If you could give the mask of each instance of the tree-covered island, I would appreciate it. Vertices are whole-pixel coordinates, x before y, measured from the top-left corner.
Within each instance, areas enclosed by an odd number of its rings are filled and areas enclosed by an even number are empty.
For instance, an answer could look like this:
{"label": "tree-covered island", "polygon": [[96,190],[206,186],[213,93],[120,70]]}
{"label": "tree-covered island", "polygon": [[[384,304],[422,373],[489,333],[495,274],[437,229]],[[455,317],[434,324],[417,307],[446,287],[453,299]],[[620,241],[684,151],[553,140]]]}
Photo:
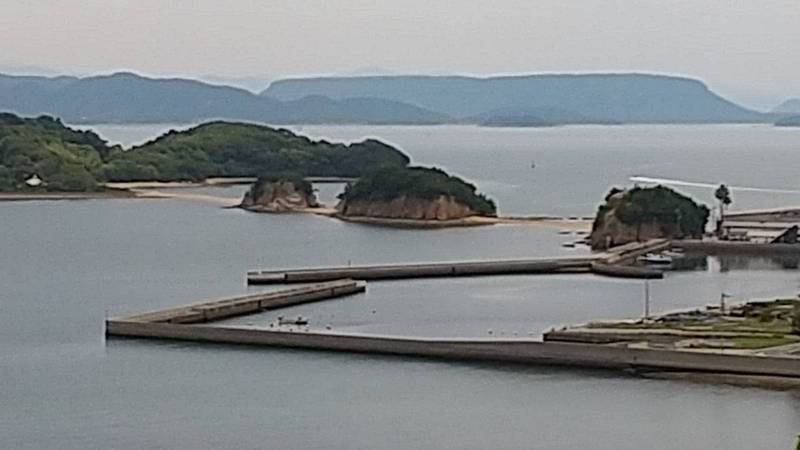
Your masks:
{"label": "tree-covered island", "polygon": [[632,242],[656,238],[682,239],[687,238],[702,238],[710,213],[708,207],[696,203],[692,199],[669,188],[660,185],[653,187],[636,187],[625,190],[614,188],[605,196],[605,202],[599,208],[589,237],[592,249],[603,249]]}
{"label": "tree-covered island", "polygon": [[276,212],[304,210],[318,206],[307,177],[337,177],[359,179],[345,189],[338,207],[340,217],[362,217],[445,222],[472,216],[496,216],[496,208],[493,201],[476,192],[476,187],[439,169],[409,167],[410,158],[394,147],[373,139],[351,144],[316,141],[286,130],[250,123],[210,122],[182,131],[172,130],[149,142],[129,149],[110,145],[92,131],[76,131],[53,117],[24,118],[4,113],[0,117],[0,192],[93,192],[103,190],[108,182],[158,181],[163,182],[183,181],[198,182],[214,177],[257,177],[258,181],[249,190],[241,206],[251,210]]}
{"label": "tree-covered island", "polygon": [[457,177],[449,175],[440,169],[419,167],[387,167],[367,174],[351,185],[340,195],[340,202],[337,208],[340,215],[346,218],[361,217],[381,219],[428,221],[449,221],[475,216],[496,216],[496,204],[484,195],[476,192],[476,187]]}
{"label": "tree-covered island", "polygon": [[184,131],[171,131],[154,140],[130,149],[110,145],[93,132],[73,130],[53,117],[23,118],[10,114],[0,114],[0,191],[16,191],[87,192],[101,190],[105,182],[120,181],[201,181],[210,177],[257,177],[290,171],[303,176],[336,177],[356,177],[383,167],[405,167],[410,159],[397,149],[376,140],[367,140],[353,144],[331,143],[323,140],[315,141],[288,131],[255,124],[216,122],[206,123]]}

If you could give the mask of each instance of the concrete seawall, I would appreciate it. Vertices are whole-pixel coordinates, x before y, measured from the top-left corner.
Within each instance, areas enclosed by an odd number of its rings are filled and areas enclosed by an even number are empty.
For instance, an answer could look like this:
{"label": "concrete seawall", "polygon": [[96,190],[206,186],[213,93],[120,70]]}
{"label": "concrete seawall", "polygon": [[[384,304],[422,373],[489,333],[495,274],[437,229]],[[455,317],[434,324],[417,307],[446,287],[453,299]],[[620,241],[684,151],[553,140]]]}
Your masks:
{"label": "concrete seawall", "polygon": [[434,339],[316,333],[302,333],[206,325],[186,325],[110,320],[107,324],[107,335],[233,344],[254,345],[318,350],[426,357],[454,360],[478,360],[609,369],[630,369],[683,371],[790,377],[800,377],[800,359],[780,357],[750,356],[703,352],[658,350],[565,343],[552,343],[526,340]]}
{"label": "concrete seawall", "polygon": [[365,291],[367,283],[347,279],[281,290],[227,298],[219,300],[171,308],[112,320],[132,322],[159,322],[179,324],[187,324],[214,321],[236,316],[251,314],[262,311],[276,309],[306,303],[340,297]]}
{"label": "concrete seawall", "polygon": [[653,269],[645,267],[630,266],[624,265],[607,264],[597,261],[590,264],[593,273],[610,277],[625,278],[650,279],[660,279],[664,277],[663,271]]}
{"label": "concrete seawall", "polygon": [[[607,251],[579,257],[563,257],[514,260],[476,261],[463,261],[421,264],[403,264],[347,267],[305,268],[282,270],[261,270],[247,272],[247,283],[252,284],[273,284],[317,282],[346,278],[369,280],[438,277],[477,276],[512,274],[541,274],[591,272],[593,263],[605,264],[604,268],[610,265],[625,265],[643,254],[668,249],[671,243],[663,238],[649,241],[624,245]],[[644,278],[657,277],[652,271],[632,270],[615,270],[610,269],[598,270],[597,274],[636,278]]]}
{"label": "concrete seawall", "polygon": [[595,257],[588,256],[580,258],[546,259],[470,262],[462,262],[422,264],[341,267],[297,269],[270,271],[255,271],[247,273],[247,283],[252,284],[301,283],[324,281],[346,278],[369,280],[436,277],[478,276],[483,275],[551,273],[584,271],[588,272]]}

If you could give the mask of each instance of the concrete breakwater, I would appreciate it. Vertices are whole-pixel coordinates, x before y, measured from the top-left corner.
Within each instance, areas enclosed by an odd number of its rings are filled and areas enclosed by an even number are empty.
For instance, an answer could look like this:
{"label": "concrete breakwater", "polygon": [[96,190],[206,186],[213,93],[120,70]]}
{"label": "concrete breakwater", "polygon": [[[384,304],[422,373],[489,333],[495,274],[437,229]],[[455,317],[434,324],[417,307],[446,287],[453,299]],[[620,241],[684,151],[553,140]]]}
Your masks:
{"label": "concrete breakwater", "polygon": [[800,358],[768,355],[748,355],[720,352],[660,349],[547,341],[543,342],[530,339],[449,339],[350,334],[327,332],[294,332],[251,327],[216,325],[209,323],[225,318],[356,293],[365,290],[365,283],[349,279],[200,303],[125,317],[106,320],[106,336],[160,339],[307,349],[325,351],[351,352],[458,360],[500,361],[518,363],[609,369],[640,369],[644,371],[667,371],[733,374],[737,375],[800,378]]}
{"label": "concrete breakwater", "polygon": [[340,297],[365,291],[367,283],[345,279],[331,282],[274,291],[234,297],[171,308],[130,316],[120,319],[112,319],[106,322],[113,326],[114,322],[187,324],[216,321],[235,316],[244,315],[306,303]]}
{"label": "concrete breakwater", "polygon": [[422,264],[409,264],[343,267],[317,268],[270,271],[253,271],[247,273],[247,283],[252,284],[272,284],[316,282],[347,278],[370,280],[434,277],[446,277],[532,273],[551,273],[583,271],[587,273],[594,258],[590,257],[577,258],[549,259],[461,262]]}
{"label": "concrete breakwater", "polygon": [[789,377],[800,377],[800,360],[793,358],[752,356],[718,353],[641,349],[583,344],[541,342],[530,340],[442,339],[414,338],[327,333],[274,331],[253,328],[122,321],[107,322],[107,335],[114,336],[166,339],[201,342],[254,345],[332,351],[427,357],[451,360],[476,360],[607,369],[632,369],[682,371]]}
{"label": "concrete breakwater", "polygon": [[597,261],[591,263],[591,271],[596,274],[612,277],[625,278],[652,279],[660,279],[664,277],[663,271],[644,267],[616,264],[609,264]]}
{"label": "concrete breakwater", "polygon": [[319,282],[345,278],[373,280],[436,277],[479,276],[517,274],[546,274],[592,272],[594,263],[600,263],[603,270],[596,270],[597,274],[634,278],[648,278],[657,277],[653,271],[633,270],[609,270],[608,265],[626,265],[645,253],[668,249],[671,243],[663,238],[649,241],[624,245],[608,251],[579,257],[542,258],[518,260],[465,261],[419,264],[406,264],[342,267],[314,268],[304,268],[284,270],[256,270],[247,273],[247,283],[252,284],[275,284]]}

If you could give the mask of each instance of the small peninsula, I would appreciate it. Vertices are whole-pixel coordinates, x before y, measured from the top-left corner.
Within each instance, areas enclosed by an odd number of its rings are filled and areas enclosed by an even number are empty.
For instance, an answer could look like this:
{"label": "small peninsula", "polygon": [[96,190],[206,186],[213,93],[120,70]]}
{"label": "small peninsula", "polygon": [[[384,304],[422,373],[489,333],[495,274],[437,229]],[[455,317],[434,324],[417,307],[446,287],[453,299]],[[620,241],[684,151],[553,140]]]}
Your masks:
{"label": "small peninsula", "polygon": [[300,176],[295,174],[285,174],[260,177],[245,194],[240,207],[251,211],[262,212],[300,212],[319,207],[312,185]]}
{"label": "small peninsula", "polygon": [[625,190],[614,188],[605,196],[605,203],[599,207],[589,238],[592,249],[603,249],[638,241],[660,238],[676,239],[693,238],[698,239],[702,237],[711,211],[706,206],[697,204],[692,199],[669,188],[660,185],[653,187],[636,187]]}
{"label": "small peninsula", "polygon": [[496,204],[482,194],[476,192],[476,187],[457,177],[449,175],[440,169],[419,167],[405,167],[403,168],[383,168],[362,177],[354,184],[348,186],[340,196],[340,201],[337,207],[338,215],[341,219],[370,223],[401,226],[446,226],[457,225],[464,219],[475,217],[496,217]]}

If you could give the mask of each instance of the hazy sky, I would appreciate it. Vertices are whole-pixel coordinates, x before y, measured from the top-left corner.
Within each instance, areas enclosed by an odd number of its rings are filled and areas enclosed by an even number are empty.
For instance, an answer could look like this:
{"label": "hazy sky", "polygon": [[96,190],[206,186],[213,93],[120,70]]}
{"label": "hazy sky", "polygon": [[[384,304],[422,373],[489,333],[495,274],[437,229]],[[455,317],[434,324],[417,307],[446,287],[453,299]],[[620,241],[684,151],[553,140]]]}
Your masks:
{"label": "hazy sky", "polygon": [[800,95],[800,0],[259,0],[0,0],[0,70],[35,68],[82,74],[125,69],[151,75],[207,76],[275,78],[292,75],[361,73],[366,69],[397,73],[444,73],[479,74],[578,71],[644,71],[690,75],[707,81],[715,91],[754,106],[770,106],[787,97]]}

